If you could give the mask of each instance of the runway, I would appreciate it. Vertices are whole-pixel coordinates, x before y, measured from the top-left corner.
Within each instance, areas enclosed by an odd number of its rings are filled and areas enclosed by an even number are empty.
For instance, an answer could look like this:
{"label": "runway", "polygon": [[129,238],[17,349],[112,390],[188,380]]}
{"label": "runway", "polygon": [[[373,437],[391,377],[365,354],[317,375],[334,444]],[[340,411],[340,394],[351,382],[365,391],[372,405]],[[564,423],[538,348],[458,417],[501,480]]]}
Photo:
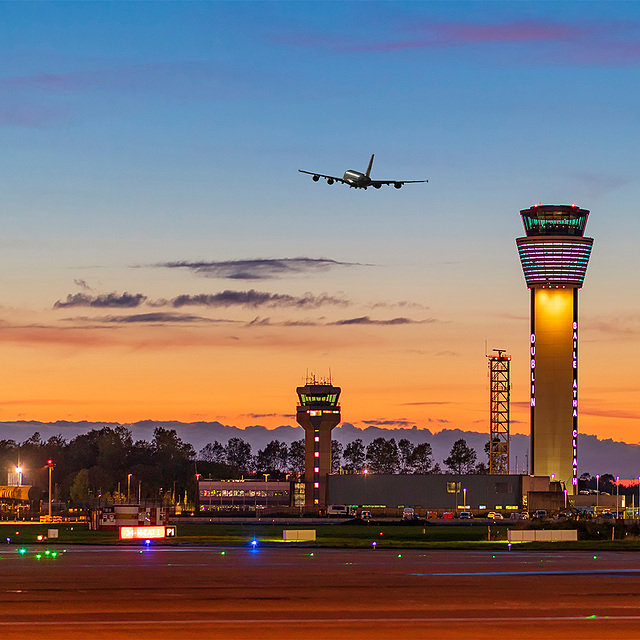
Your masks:
{"label": "runway", "polygon": [[[334,550],[271,546],[253,551],[248,547],[67,547],[32,547],[22,556],[13,545],[0,549],[0,637],[6,640],[45,637],[50,640],[83,638],[104,639],[256,638],[261,640],[390,638],[427,639],[495,638],[501,635],[523,638],[640,638],[640,560],[635,553],[502,552],[358,550]],[[57,551],[57,556],[44,554],[45,549]]]}

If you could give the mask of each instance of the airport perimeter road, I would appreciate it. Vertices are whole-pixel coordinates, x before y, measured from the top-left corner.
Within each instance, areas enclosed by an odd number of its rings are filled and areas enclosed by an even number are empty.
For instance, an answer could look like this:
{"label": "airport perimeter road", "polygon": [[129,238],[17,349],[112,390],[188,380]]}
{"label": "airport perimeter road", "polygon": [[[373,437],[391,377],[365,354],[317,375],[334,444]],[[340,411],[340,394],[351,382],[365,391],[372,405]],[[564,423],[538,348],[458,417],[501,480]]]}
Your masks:
{"label": "airport perimeter road", "polygon": [[213,638],[265,640],[340,639],[459,639],[513,637],[517,638],[620,639],[640,638],[640,557],[634,553],[462,552],[448,551],[338,550],[271,547],[251,551],[246,548],[159,547],[141,548],[68,547],[66,553],[37,557],[33,547],[22,557],[12,545],[0,549],[0,637],[4,640],[44,638],[51,640],[89,638],[93,640]]}

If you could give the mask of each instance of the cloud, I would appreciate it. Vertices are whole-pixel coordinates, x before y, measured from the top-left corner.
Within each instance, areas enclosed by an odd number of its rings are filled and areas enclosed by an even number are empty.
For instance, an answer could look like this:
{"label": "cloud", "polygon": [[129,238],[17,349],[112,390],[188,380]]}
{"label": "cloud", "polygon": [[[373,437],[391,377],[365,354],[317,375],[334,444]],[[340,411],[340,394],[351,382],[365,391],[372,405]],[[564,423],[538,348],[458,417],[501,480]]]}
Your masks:
{"label": "cloud", "polygon": [[256,280],[271,279],[308,273],[323,272],[336,267],[371,266],[358,263],[342,262],[330,259],[298,257],[299,258],[267,259],[255,259],[220,261],[207,261],[195,262],[181,261],[160,263],[152,266],[176,269],[187,269],[199,275],[212,278],[243,280]]}
{"label": "cloud", "polygon": [[386,320],[376,320],[372,319],[368,316],[361,316],[363,317],[358,317],[341,320],[329,323],[331,325],[336,325],[340,326],[349,325],[396,325],[419,324],[432,323],[437,321],[434,319],[414,320],[404,317],[398,317]]}
{"label": "cloud", "polygon": [[360,422],[367,425],[372,426],[395,426],[404,427],[411,426],[416,423],[403,418],[402,419],[388,420],[361,420]]}
{"label": "cloud", "polygon": [[318,33],[307,33],[281,37],[280,42],[299,47],[324,49],[338,53],[385,52],[412,50],[444,50],[472,47],[475,53],[482,47],[504,59],[504,48],[508,47],[512,55],[507,59],[512,62],[517,58],[513,55],[518,45],[527,45],[522,62],[538,64],[542,62],[557,64],[588,65],[624,65],[640,63],[639,21],[630,20],[589,22],[585,21],[566,22],[539,19],[492,23],[450,22],[415,22],[400,27],[395,33],[363,38],[335,36]]}
{"label": "cloud", "polygon": [[57,300],[53,308],[83,307],[106,308],[134,308],[140,306],[147,298],[142,294],[130,294],[126,292],[120,295],[114,292],[112,293],[93,296],[85,293],[69,294],[65,301]]}
{"label": "cloud", "polygon": [[56,123],[69,121],[71,118],[71,112],[58,106],[47,106],[21,104],[13,106],[5,106],[0,109],[0,126],[35,128],[46,127]]}
{"label": "cloud", "polygon": [[98,69],[67,71],[59,73],[44,73],[0,78],[0,88],[5,92],[36,92],[48,95],[73,94],[99,91],[141,93],[153,93],[174,96],[176,90],[180,89],[180,97],[204,97],[213,93],[219,97],[256,94],[256,89],[248,81],[254,76],[251,70],[244,72],[238,69],[224,68],[217,64],[200,61],[189,61],[167,62],[160,61],[146,64],[127,64]]}
{"label": "cloud", "polygon": [[80,288],[86,291],[91,291],[94,289],[93,288],[89,286],[87,282],[83,279],[74,279],[74,284]]}
{"label": "cloud", "polygon": [[451,404],[451,402],[445,401],[425,401],[421,402],[414,402],[402,403],[398,406],[413,406],[434,405],[446,405]]}
{"label": "cloud", "polygon": [[124,324],[147,323],[159,324],[176,323],[230,323],[234,321],[206,318],[206,317],[184,314],[174,313],[152,312],[154,313],[135,314],[123,316],[103,316],[94,318],[82,317],[64,319],[70,321],[80,321],[111,324]]}
{"label": "cloud", "polygon": [[324,305],[333,305],[346,306],[350,303],[346,300],[325,294],[317,296],[307,292],[302,296],[296,296],[256,291],[252,289],[247,291],[238,291],[226,290],[216,294],[180,295],[167,302],[172,306],[178,308],[185,306],[225,307],[235,306],[256,307],[260,306],[279,307],[315,308]]}

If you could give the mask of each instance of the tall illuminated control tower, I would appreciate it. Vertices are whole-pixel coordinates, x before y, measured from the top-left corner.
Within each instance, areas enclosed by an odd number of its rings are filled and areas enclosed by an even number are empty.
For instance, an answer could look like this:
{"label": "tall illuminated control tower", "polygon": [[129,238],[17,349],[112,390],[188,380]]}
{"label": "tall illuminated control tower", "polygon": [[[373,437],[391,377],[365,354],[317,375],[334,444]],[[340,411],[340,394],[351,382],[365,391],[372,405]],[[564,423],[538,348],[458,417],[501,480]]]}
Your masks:
{"label": "tall illuminated control tower", "polygon": [[318,380],[314,377],[307,379],[305,386],[297,388],[299,403],[297,407],[297,422],[305,429],[305,508],[320,508],[326,506],[326,497],[327,477],[331,472],[331,461],[332,445],[331,430],[341,422],[340,407],[338,403],[341,389],[332,385],[331,381]]}
{"label": "tall illuminated control tower", "polygon": [[563,482],[568,493],[577,493],[578,363],[578,290],[582,287],[594,239],[583,236],[589,212],[574,205],[538,205],[521,211],[526,236],[516,240],[526,283],[531,292],[530,371],[531,475],[553,476],[555,480]]}

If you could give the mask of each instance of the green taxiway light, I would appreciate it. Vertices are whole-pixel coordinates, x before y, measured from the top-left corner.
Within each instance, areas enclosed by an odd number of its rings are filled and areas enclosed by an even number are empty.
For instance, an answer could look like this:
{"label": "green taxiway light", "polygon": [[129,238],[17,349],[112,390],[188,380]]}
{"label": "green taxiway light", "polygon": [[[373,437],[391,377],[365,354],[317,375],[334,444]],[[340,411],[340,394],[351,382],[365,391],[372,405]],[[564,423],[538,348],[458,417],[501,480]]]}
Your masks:
{"label": "green taxiway light", "polygon": [[37,554],[36,557],[38,560],[41,559],[42,555],[41,557],[41,554]]}
{"label": "green taxiway light", "polygon": [[45,556],[46,554],[47,556],[50,555],[51,551],[50,553],[50,550],[46,550],[45,552]]}
{"label": "green taxiway light", "polygon": [[22,547],[19,550],[18,548],[18,553],[20,553],[22,555],[26,554],[27,550],[26,548]]}
{"label": "green taxiway light", "polygon": [[225,551],[223,551],[222,550],[221,555],[225,555]]}

